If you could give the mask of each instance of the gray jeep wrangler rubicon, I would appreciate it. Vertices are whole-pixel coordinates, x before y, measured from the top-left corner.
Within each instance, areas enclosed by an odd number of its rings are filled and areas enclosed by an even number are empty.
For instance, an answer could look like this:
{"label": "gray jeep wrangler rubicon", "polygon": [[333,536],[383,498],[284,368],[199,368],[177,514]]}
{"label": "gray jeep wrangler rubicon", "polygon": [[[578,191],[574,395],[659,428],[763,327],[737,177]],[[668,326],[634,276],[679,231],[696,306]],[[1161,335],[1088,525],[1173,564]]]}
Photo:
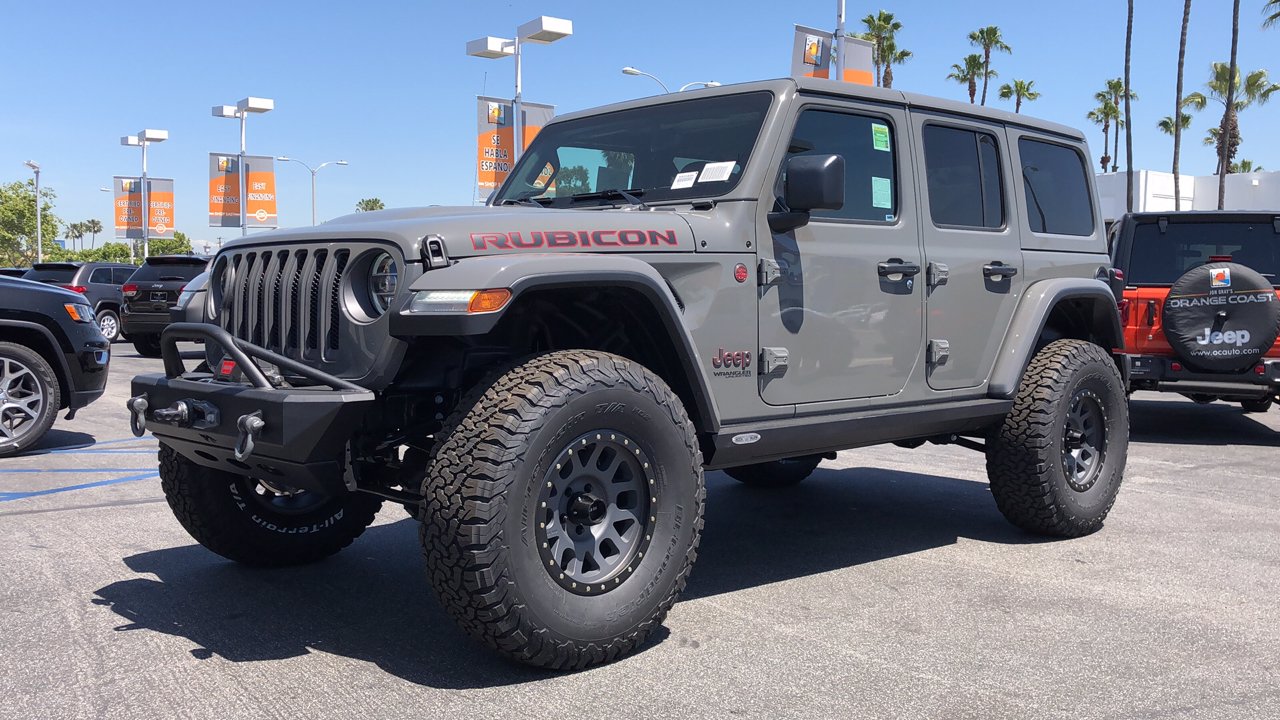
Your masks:
{"label": "gray jeep wrangler rubicon", "polygon": [[[163,333],[164,374],[136,376],[129,406],[134,430],[158,436],[162,487],[179,521],[201,545],[240,563],[276,567],[317,560],[346,547],[370,524],[384,499],[403,504],[417,517],[430,581],[448,612],[473,635],[511,658],[547,667],[579,668],[625,656],[658,626],[684,586],[697,552],[703,520],[705,469],[722,469],[748,485],[794,484],[837,450],[880,443],[954,442],[984,452],[996,506],[1012,523],[1034,533],[1075,537],[1098,529],[1116,497],[1126,459],[1128,421],[1122,370],[1111,350],[1123,344],[1116,303],[1106,281],[1110,265],[1080,132],[1023,116],[902,93],[815,80],[774,80],[645,99],[560,117],[543,129],[486,206],[391,210],[343,217],[317,227],[259,234],[226,246],[211,266],[206,324],[177,323]],[[205,340],[208,366],[188,371],[174,342]]]}

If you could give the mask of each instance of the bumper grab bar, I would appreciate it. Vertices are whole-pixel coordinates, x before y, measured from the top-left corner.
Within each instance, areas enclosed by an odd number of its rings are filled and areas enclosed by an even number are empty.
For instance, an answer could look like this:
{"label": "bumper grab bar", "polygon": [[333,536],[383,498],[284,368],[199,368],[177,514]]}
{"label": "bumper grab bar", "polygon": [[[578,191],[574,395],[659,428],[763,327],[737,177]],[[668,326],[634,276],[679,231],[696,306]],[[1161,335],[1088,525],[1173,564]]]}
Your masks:
{"label": "bumper grab bar", "polygon": [[187,371],[176,344],[179,339],[203,339],[219,346],[237,365],[243,374],[254,387],[262,389],[274,388],[263,372],[250,358],[259,359],[312,381],[329,387],[335,390],[365,392],[364,388],[286,357],[234,337],[224,329],[212,324],[183,322],[170,324],[161,334],[161,349],[166,377],[173,379],[181,376]]}

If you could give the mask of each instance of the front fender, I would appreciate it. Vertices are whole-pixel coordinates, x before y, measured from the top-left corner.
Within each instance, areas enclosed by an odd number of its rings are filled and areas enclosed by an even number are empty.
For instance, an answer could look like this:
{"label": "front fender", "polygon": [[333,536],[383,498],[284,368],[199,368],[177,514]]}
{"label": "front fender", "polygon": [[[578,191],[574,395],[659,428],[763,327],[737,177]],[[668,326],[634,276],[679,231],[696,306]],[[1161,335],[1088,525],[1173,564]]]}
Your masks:
{"label": "front fender", "polygon": [[988,395],[995,398],[1011,399],[1017,391],[1024,371],[1036,350],[1039,339],[1053,310],[1060,302],[1074,300],[1090,300],[1094,307],[1093,327],[1100,340],[1106,343],[1107,350],[1123,347],[1123,333],[1114,293],[1106,283],[1098,280],[1078,278],[1052,278],[1033,283],[1026,291],[1014,315],[988,386]]}

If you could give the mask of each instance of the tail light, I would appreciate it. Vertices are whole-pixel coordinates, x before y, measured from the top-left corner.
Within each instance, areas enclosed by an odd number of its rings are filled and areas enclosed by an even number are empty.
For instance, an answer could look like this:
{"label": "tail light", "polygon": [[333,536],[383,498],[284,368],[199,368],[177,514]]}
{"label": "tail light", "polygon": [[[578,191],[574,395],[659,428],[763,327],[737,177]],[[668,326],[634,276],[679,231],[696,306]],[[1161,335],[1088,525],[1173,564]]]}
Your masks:
{"label": "tail light", "polygon": [[131,283],[127,283],[122,286],[122,294],[127,297],[131,297],[136,296],[138,289],[138,285]]}
{"label": "tail light", "polygon": [[86,294],[88,288],[84,286],[65,284],[61,284],[61,287],[82,294]]}
{"label": "tail light", "polygon": [[1255,367],[1255,374],[1260,375],[1265,375],[1267,371],[1267,368],[1265,364],[1260,364]]}
{"label": "tail light", "polygon": [[1131,302],[1127,299],[1123,299],[1117,302],[1119,312],[1122,320],[1122,325],[1127,326],[1130,322]]}

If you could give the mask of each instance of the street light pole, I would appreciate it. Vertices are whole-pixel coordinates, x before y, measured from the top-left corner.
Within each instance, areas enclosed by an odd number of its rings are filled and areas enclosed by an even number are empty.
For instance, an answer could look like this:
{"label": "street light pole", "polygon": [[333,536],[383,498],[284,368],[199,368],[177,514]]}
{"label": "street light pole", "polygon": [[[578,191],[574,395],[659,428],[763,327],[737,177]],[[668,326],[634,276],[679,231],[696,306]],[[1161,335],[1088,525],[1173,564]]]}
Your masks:
{"label": "street light pole", "polygon": [[316,226],[316,176],[320,169],[331,164],[345,166],[349,164],[346,160],[331,161],[327,161],[313,168],[303,161],[285,156],[280,156],[275,159],[284,162],[297,162],[307,169],[311,175],[311,222],[312,226]]}
{"label": "street light pole", "polygon": [[837,21],[835,43],[834,79],[840,82],[844,82],[844,69],[846,60],[845,55],[846,44],[845,35],[845,16],[846,4],[845,0],[837,0]]}
{"label": "street light pole", "polygon": [[239,211],[239,220],[242,236],[247,235],[247,174],[245,170],[246,144],[246,128],[247,114],[252,113],[262,114],[274,110],[274,100],[249,96],[242,99],[234,106],[226,105],[212,106],[212,116],[239,119],[240,125],[240,143],[237,164]]}
{"label": "street light pole", "polygon": [[40,168],[39,164],[31,160],[27,160],[24,164],[34,171],[35,195],[36,223],[36,236],[37,262],[43,262],[42,241],[42,212],[40,196]]}
{"label": "street light pole", "polygon": [[[650,78],[659,84],[665,93],[671,93],[667,85],[660,79],[654,75],[631,66],[623,67],[621,71],[624,75],[635,76],[642,76]],[[721,83],[714,81],[693,81],[680,86],[676,92],[683,92],[695,86],[701,85],[710,88],[719,87]]]}
{"label": "street light pole", "polygon": [[[147,257],[149,253],[150,214],[147,160],[147,149],[150,143],[165,142],[168,138],[168,130],[144,129],[136,135],[125,136],[121,138],[121,144],[125,146],[141,147],[142,151],[141,197],[141,222],[143,245],[143,258]],[[130,242],[131,260],[135,258],[134,243]]]}

